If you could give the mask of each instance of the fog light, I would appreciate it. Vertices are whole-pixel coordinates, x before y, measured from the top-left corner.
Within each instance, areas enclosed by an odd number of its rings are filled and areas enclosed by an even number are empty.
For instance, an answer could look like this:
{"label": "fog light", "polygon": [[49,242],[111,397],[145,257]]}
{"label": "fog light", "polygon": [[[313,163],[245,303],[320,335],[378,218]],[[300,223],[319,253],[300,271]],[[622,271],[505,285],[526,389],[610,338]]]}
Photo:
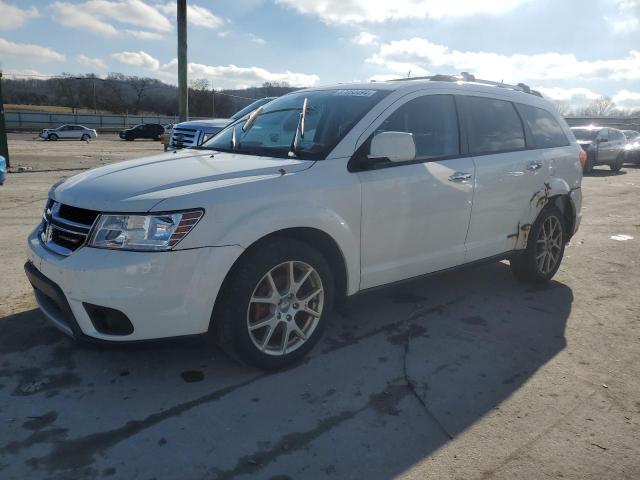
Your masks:
{"label": "fog light", "polygon": [[95,329],[100,333],[108,335],[117,335],[122,336],[131,334],[134,330],[133,325],[125,314],[117,310],[110,308],[86,303],[82,303]]}

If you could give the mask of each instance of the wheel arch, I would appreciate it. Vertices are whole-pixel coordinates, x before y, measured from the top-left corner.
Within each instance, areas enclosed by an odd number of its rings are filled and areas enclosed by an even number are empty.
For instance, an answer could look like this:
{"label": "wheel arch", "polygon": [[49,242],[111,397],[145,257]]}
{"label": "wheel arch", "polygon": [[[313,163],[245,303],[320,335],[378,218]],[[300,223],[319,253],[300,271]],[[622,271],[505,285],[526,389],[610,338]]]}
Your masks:
{"label": "wheel arch", "polygon": [[248,246],[234,262],[227,272],[217,295],[214,306],[214,317],[221,298],[228,286],[229,281],[237,266],[252,252],[269,242],[279,239],[295,239],[316,249],[324,256],[328,263],[334,276],[335,286],[335,304],[340,305],[348,295],[349,273],[346,259],[337,241],[329,234],[319,229],[312,227],[292,227],[274,231],[261,237]]}
{"label": "wheel arch", "polygon": [[552,177],[544,183],[543,187],[534,193],[529,202],[529,214],[519,223],[517,235],[515,235],[516,241],[515,250],[524,250],[527,246],[529,230],[538,218],[541,213],[550,205],[556,206],[561,212],[566,223],[567,231],[567,242],[571,237],[575,229],[577,218],[577,213],[576,208],[571,198],[571,189],[568,183],[564,179],[556,177]]}

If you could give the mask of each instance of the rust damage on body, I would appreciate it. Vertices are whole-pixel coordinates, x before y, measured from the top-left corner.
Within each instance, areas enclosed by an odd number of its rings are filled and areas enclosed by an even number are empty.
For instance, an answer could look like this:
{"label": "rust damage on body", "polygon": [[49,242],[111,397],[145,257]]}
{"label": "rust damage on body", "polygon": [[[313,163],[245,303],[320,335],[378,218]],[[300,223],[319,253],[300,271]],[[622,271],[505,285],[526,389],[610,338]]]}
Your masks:
{"label": "rust damage on body", "polygon": [[[532,219],[535,219],[539,213],[549,202],[551,198],[551,187],[549,182],[545,182],[543,188],[533,193],[529,201],[530,207],[535,210]],[[507,235],[507,239],[515,239],[515,244],[514,248],[517,250],[526,249],[528,238],[532,225],[531,223],[522,224],[518,221],[516,232]]]}
{"label": "rust damage on body", "polygon": [[529,204],[532,206],[534,205],[534,201],[536,201],[535,206],[538,212],[549,202],[550,197],[551,187],[549,183],[545,181],[544,188],[535,192],[529,200]]}

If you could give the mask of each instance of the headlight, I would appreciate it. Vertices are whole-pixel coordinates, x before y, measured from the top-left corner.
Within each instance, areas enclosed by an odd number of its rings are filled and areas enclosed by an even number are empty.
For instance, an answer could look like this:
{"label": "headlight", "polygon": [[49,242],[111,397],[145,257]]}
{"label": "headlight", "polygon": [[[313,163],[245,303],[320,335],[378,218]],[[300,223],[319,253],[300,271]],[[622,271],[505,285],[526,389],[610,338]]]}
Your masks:
{"label": "headlight", "polygon": [[151,215],[103,214],[98,218],[88,245],[92,247],[143,251],[165,251],[170,250],[182,240],[198,222],[204,213],[201,209],[191,211]]}

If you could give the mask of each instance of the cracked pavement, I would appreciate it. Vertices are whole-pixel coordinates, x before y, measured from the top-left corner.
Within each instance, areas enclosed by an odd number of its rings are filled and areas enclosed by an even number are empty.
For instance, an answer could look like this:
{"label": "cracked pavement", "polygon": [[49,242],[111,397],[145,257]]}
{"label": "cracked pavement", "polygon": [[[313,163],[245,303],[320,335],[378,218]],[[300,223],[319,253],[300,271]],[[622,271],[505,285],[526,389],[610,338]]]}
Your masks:
{"label": "cracked pavement", "polygon": [[[505,262],[437,276],[355,297],[342,312],[333,315],[321,341],[304,363],[284,371],[266,374],[237,364],[200,338],[117,347],[76,344],[49,326],[37,309],[22,269],[26,234],[38,221],[49,185],[73,171],[11,174],[0,192],[0,241],[4,267],[0,306],[0,479],[63,479],[70,478],[211,479],[400,478],[415,479],[556,478],[631,479],[640,477],[640,286],[640,209],[640,168],[628,167],[617,176],[602,167],[584,180],[584,217],[582,227],[566,251],[562,268],[550,285],[534,287],[515,283]],[[89,145],[57,142],[54,157],[60,159],[69,151],[68,167],[73,165],[71,152],[116,151],[131,145],[104,138]],[[48,152],[37,153],[28,136],[12,135],[9,141],[18,163],[43,165]],[[158,151],[158,144],[139,142],[136,154]],[[617,233],[635,237],[625,242],[610,239]],[[115,161],[128,154],[112,155]]]}

